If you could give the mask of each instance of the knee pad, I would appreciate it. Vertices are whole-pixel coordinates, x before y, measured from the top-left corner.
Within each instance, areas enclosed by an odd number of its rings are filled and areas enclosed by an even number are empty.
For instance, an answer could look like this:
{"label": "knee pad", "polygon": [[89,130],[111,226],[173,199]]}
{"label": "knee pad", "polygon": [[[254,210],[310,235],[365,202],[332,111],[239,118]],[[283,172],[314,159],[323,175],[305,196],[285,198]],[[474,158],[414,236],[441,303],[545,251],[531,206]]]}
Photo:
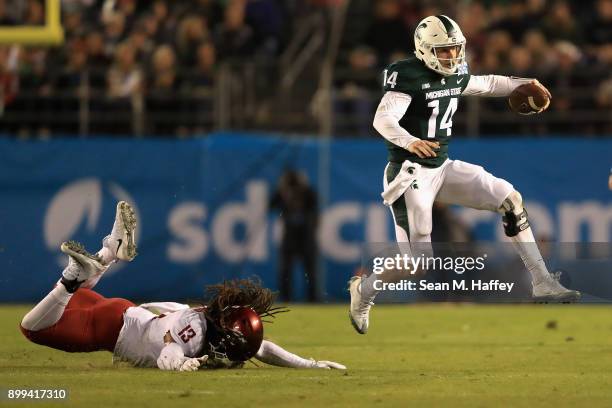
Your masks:
{"label": "knee pad", "polygon": [[503,214],[502,218],[505,234],[509,237],[513,237],[517,235],[522,231],[530,227],[528,220],[528,215],[526,210],[524,209],[523,204],[522,197],[519,192],[515,190],[511,193],[508,196],[503,202],[499,210]]}

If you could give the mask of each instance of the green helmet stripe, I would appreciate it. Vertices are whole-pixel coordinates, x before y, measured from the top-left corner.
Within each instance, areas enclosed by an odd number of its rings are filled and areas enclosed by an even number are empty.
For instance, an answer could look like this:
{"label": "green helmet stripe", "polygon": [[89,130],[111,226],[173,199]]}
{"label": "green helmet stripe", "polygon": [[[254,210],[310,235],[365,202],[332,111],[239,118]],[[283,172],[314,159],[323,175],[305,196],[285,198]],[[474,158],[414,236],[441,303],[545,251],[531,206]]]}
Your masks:
{"label": "green helmet stripe", "polygon": [[452,22],[447,16],[443,15],[437,15],[436,17],[442,22],[447,32],[450,36],[452,32],[453,34],[455,30],[455,28]]}

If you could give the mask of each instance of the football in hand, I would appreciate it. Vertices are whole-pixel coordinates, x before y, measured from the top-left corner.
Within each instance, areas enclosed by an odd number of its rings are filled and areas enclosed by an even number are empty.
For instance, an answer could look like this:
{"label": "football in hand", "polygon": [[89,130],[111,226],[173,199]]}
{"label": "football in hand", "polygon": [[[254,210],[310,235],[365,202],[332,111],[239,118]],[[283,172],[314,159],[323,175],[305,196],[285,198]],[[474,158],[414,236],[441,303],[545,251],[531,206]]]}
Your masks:
{"label": "football in hand", "polygon": [[508,101],[511,111],[524,115],[528,115],[541,112],[547,109],[550,103],[551,95],[543,86],[538,83],[528,83],[518,86],[509,96]]}

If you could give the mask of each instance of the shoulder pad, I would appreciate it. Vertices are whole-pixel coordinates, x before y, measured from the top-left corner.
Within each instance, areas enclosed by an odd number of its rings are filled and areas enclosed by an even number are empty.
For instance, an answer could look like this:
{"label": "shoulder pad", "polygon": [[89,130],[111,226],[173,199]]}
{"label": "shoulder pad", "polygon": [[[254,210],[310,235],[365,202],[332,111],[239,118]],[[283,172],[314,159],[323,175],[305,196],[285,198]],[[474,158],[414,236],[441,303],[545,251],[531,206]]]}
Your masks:
{"label": "shoulder pad", "polygon": [[408,93],[422,90],[421,84],[429,82],[438,77],[439,75],[425,67],[423,63],[415,57],[397,61],[387,66],[383,76],[383,89],[386,91],[392,91]]}

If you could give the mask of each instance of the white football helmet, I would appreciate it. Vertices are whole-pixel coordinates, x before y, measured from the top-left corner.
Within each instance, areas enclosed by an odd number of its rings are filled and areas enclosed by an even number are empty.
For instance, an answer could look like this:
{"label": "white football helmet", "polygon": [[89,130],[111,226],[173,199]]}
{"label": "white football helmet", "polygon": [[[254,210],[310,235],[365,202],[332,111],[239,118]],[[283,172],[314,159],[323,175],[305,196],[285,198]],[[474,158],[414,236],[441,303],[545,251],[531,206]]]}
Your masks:
{"label": "white football helmet", "polygon": [[[457,23],[450,18],[444,15],[438,15],[436,16],[430,16],[420,21],[415,30],[414,38],[415,46],[415,54],[418,59],[424,62],[426,66],[434,71],[446,76],[456,74],[459,67],[465,63],[465,48],[466,40],[462,32]],[[452,58],[439,58],[437,55],[437,49],[452,47],[457,47],[456,57]]]}

